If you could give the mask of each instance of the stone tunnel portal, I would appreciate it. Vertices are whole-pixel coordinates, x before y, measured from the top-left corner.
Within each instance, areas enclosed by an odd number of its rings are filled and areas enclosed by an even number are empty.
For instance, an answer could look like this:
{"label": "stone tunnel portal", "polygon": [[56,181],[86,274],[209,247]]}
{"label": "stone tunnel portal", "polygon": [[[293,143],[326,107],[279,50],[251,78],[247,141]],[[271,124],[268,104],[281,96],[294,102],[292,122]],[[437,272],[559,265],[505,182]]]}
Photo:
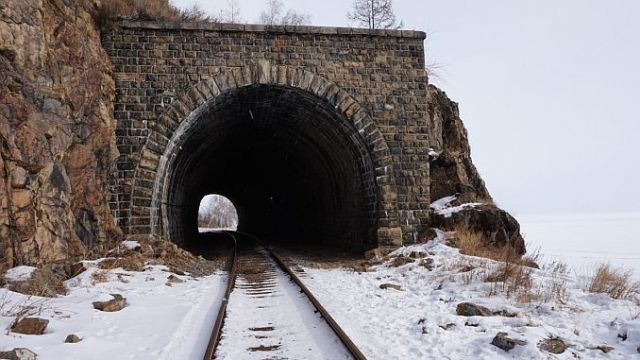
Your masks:
{"label": "stone tunnel portal", "polygon": [[217,97],[195,116],[189,127],[177,137],[177,143],[167,156],[162,204],[164,228],[173,242],[187,244],[198,236],[197,222],[199,202],[205,194],[214,193],[228,197],[238,209],[239,230],[255,234],[268,241],[297,245],[310,244],[343,245],[352,249],[363,250],[376,246],[377,198],[375,172],[370,152],[356,128],[326,100],[300,89],[275,85],[254,84],[227,91]]}

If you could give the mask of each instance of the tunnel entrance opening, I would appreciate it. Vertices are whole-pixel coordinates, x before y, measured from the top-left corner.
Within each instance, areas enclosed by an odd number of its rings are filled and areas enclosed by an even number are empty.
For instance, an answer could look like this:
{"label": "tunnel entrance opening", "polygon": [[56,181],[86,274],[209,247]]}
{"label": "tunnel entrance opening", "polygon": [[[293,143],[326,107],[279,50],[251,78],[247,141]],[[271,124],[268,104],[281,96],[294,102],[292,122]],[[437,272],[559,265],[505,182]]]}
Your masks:
{"label": "tunnel entrance opening", "polygon": [[227,198],[221,195],[215,194],[207,194],[200,200],[198,212],[198,227],[199,233],[214,231],[227,230],[235,231],[237,229],[239,221],[237,211],[233,203]]}
{"label": "tunnel entrance opening", "polygon": [[369,147],[353,124],[328,101],[302,90],[285,86],[255,84],[223,92],[183,123],[173,136],[176,140],[166,155],[165,176],[161,212],[163,229],[174,242],[187,245],[198,239],[198,221],[199,201],[207,194],[220,194],[231,200],[236,206],[239,221],[238,230],[253,234],[268,242],[281,244],[292,248],[322,245],[362,251],[376,246],[377,214],[377,196],[376,177]]}

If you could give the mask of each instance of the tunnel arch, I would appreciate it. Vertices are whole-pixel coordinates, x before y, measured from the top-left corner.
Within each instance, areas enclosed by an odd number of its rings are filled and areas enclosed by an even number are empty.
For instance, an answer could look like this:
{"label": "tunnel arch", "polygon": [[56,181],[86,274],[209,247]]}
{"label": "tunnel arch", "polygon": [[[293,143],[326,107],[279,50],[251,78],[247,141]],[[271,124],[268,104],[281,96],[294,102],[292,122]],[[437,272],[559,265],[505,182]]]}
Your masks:
{"label": "tunnel arch", "polygon": [[[346,241],[362,248],[374,247],[380,234],[397,215],[395,184],[390,150],[376,124],[361,106],[347,93],[332,82],[303,69],[287,66],[273,66],[264,60],[252,66],[225,70],[192,86],[180,97],[172,102],[153,125],[142,152],[134,178],[132,191],[133,207],[132,211],[140,220],[132,224],[148,225],[149,233],[168,236],[174,242],[184,242],[184,229],[176,224],[176,206],[185,207],[176,197],[176,193],[185,193],[179,186],[186,183],[185,176],[195,174],[185,170],[216,150],[211,147],[207,151],[194,147],[194,140],[207,141],[201,135],[215,129],[216,119],[233,118],[230,109],[237,111],[244,105],[257,107],[265,97],[277,103],[276,115],[281,118],[304,108],[312,108],[316,127],[305,133],[295,132],[281,143],[269,143],[275,146],[291,147],[291,141],[300,141],[304,144],[296,150],[315,155],[298,161],[299,165],[310,159],[318,160],[315,175],[333,183],[326,187],[336,186],[344,192],[332,196],[343,195],[350,190],[358,192],[357,207],[358,213],[345,213],[350,217],[344,221],[358,221],[357,230],[349,229]],[[335,181],[349,166],[358,168],[356,172],[352,171],[349,180],[357,185],[341,189]],[[239,217],[249,211],[246,199],[240,199],[238,194],[225,193],[223,188],[221,193],[238,205]],[[350,154],[343,159],[324,146],[333,142],[336,148]],[[289,124],[300,120],[290,116],[279,124]],[[253,102],[247,104],[238,99],[251,98]],[[322,171],[338,173],[327,177]],[[185,158],[191,150],[194,155]]]}

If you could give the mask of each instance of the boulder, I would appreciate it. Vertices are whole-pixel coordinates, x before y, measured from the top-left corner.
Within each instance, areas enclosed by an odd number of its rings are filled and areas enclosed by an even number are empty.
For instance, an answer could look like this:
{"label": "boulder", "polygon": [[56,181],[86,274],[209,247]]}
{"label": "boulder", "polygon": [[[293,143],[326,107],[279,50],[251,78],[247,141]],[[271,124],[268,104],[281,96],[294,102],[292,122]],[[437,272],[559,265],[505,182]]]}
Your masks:
{"label": "boulder", "polygon": [[468,207],[453,213],[449,216],[444,216],[437,213],[433,212],[431,217],[432,225],[442,229],[452,231],[462,227],[474,232],[481,234],[486,247],[501,248],[505,246],[510,246],[516,254],[523,255],[526,251],[524,239],[521,234],[519,224],[515,218],[505,211],[493,205],[479,205],[481,206]]}
{"label": "boulder", "polygon": [[507,332],[498,332],[496,336],[492,340],[491,344],[507,352],[513,349],[516,345],[523,346],[527,344],[527,342],[523,340],[514,339],[507,336]]}
{"label": "boulder", "polygon": [[13,324],[11,328],[12,332],[31,335],[39,335],[43,334],[49,322],[49,320],[39,318],[35,317],[26,317],[20,319]]}
{"label": "boulder", "polygon": [[0,359],[11,360],[37,360],[37,354],[30,350],[26,348],[15,348],[10,351],[0,351]]}
{"label": "boulder", "polygon": [[93,302],[93,307],[98,310],[106,312],[113,312],[122,310],[126,305],[126,299],[122,295],[118,294],[111,294],[113,297],[113,299],[106,301]]}

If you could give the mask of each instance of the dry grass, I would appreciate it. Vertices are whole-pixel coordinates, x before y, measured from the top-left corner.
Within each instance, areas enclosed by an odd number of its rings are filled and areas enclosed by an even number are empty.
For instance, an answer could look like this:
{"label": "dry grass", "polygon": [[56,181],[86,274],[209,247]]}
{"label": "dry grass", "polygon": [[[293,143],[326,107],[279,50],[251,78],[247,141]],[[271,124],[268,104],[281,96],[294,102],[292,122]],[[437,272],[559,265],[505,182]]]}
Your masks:
{"label": "dry grass", "polygon": [[593,275],[588,278],[586,290],[593,293],[604,293],[615,299],[625,299],[638,300],[640,296],[640,282],[633,280],[633,270],[618,268],[612,268],[609,263],[601,263],[596,269]]}
{"label": "dry grass", "polygon": [[538,250],[531,255],[521,257],[511,246],[495,247],[487,245],[481,232],[474,231],[463,225],[455,227],[454,236],[450,239],[449,244],[459,249],[462,254],[487,258],[493,260],[506,262],[534,268],[539,268],[537,261],[540,256]]}
{"label": "dry grass", "polygon": [[14,323],[25,317],[42,315],[41,314],[45,311],[50,309],[49,304],[49,299],[34,299],[30,296],[20,302],[12,303],[7,293],[5,293],[1,299],[0,297],[0,316],[7,317],[15,317]]}
{"label": "dry grass", "polygon": [[44,266],[35,270],[29,280],[14,282],[9,284],[9,288],[14,291],[26,295],[44,297],[54,297],[66,294],[66,288],[63,281],[67,280],[66,274],[59,271],[55,271],[52,266]]}
{"label": "dry grass", "polygon": [[179,9],[172,5],[169,0],[103,0],[99,6],[99,10],[96,18],[99,24],[103,24],[115,20],[141,20],[164,21],[203,22],[215,21],[217,20],[207,15],[204,11],[195,6],[186,10]]}
{"label": "dry grass", "polygon": [[113,258],[109,258],[102,260],[99,264],[99,268],[105,270],[113,269],[117,268],[121,268],[128,271],[143,271],[145,266],[145,261],[141,254],[135,253],[130,253],[125,256],[121,257]]}
{"label": "dry grass", "polygon": [[504,294],[507,298],[514,298],[520,303],[527,303],[537,299],[534,289],[534,282],[531,275],[533,270],[531,267],[524,266],[510,262],[505,261],[494,271],[488,273],[485,281],[490,282],[491,286],[489,292],[490,296],[500,293]]}
{"label": "dry grass", "polygon": [[566,276],[569,271],[568,267],[565,263],[558,261],[554,261],[543,268],[546,272],[548,280],[544,283],[541,283],[537,290],[540,301],[547,302],[554,300],[561,304],[566,304],[568,299],[567,286],[567,281]]}
{"label": "dry grass", "polygon": [[489,295],[494,295],[501,293],[508,297],[513,297],[520,303],[529,303],[534,301],[542,303],[555,302],[559,304],[566,304],[568,299],[567,282],[566,274],[568,273],[567,265],[561,262],[555,261],[543,268],[544,275],[535,280],[533,276],[534,268],[514,263],[503,262],[493,271],[488,273],[484,281],[491,282],[491,287],[489,291]]}
{"label": "dry grass", "polygon": [[106,270],[98,270],[91,275],[92,282],[93,284],[102,283],[109,281],[109,272]]}
{"label": "dry grass", "polygon": [[[485,244],[482,234],[471,230],[464,226],[458,226],[449,244],[457,247],[462,254],[490,259],[500,263],[496,265],[485,264],[487,270],[484,274],[484,281],[491,283],[488,296],[495,295],[499,293],[509,298],[513,298],[520,303],[528,303],[534,301],[548,302],[554,300],[560,303],[564,303],[567,297],[566,280],[560,275],[566,272],[566,265],[559,263],[555,263],[548,270],[547,279],[538,281],[532,277],[534,270],[540,268],[538,264],[542,258],[538,249],[530,255],[522,257],[511,246],[497,247],[492,247]],[[466,284],[473,281],[474,274],[469,274],[463,279]]]}

